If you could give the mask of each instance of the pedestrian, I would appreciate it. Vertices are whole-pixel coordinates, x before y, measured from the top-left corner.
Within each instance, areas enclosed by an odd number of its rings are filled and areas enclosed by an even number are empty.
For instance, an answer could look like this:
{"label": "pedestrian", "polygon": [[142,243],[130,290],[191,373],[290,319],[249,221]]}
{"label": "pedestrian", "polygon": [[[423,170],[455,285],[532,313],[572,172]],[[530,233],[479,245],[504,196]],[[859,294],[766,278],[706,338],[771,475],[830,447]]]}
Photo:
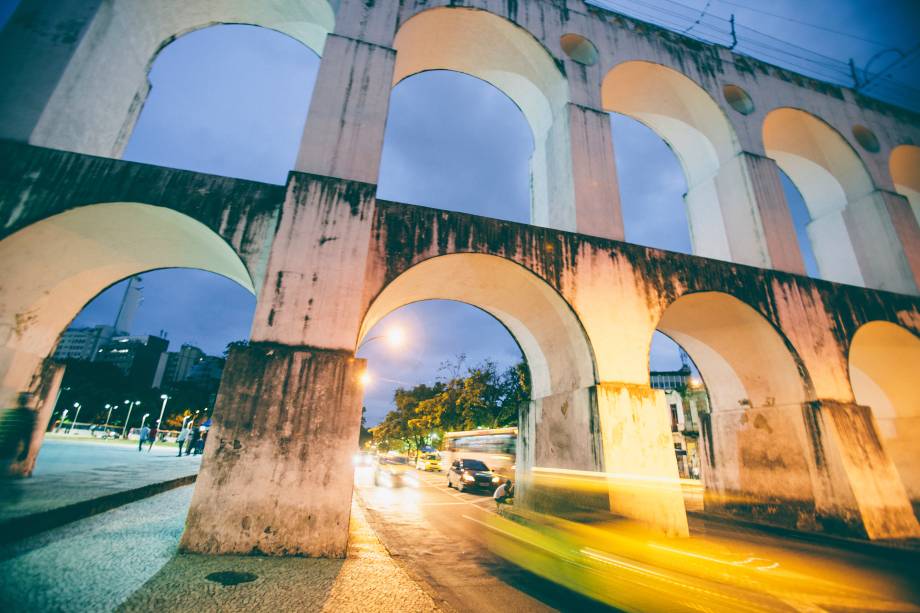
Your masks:
{"label": "pedestrian", "polygon": [[513,487],[510,479],[505,479],[507,480],[496,489],[493,495],[496,505],[496,509],[498,513],[501,513],[501,505],[508,503],[508,500],[513,497]]}
{"label": "pedestrian", "polygon": [[148,438],[149,444],[148,449],[148,453],[150,452],[158,434],[158,428],[156,423],[149,429]]}
{"label": "pedestrian", "polygon": [[142,451],[143,444],[145,443],[148,437],[150,432],[150,428],[145,424],[141,428],[139,434],[139,444],[138,451]]}
{"label": "pedestrian", "polygon": [[33,435],[36,413],[29,405],[31,400],[31,393],[20,393],[17,399],[17,407],[0,410],[0,477],[5,477],[16,471],[14,466],[28,459],[30,445]]}
{"label": "pedestrian", "polygon": [[194,450],[197,444],[198,439],[200,435],[199,429],[197,426],[191,425],[190,428],[190,433],[187,440],[187,444],[185,454],[187,456],[191,454]]}
{"label": "pedestrian", "polygon": [[202,454],[208,433],[208,430],[202,425],[200,435],[196,443],[195,455],[199,455]]}
{"label": "pedestrian", "polygon": [[190,434],[189,426],[184,424],[177,438],[178,450],[177,457],[181,457],[182,453],[183,445],[189,436]]}

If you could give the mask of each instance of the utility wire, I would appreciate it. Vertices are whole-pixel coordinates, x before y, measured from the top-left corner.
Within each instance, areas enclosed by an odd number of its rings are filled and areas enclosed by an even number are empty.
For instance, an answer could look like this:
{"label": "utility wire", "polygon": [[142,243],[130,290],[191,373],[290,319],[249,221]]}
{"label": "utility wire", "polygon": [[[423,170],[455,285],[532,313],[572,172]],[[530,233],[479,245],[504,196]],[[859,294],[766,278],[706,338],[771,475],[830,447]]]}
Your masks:
{"label": "utility wire", "polygon": [[700,13],[696,20],[688,27],[681,33],[686,34],[693,30],[696,26],[700,24],[701,20],[706,16],[712,0],[706,0],[706,3]]}
{"label": "utility wire", "polygon": [[883,47],[889,46],[889,43],[873,40],[849,33],[844,32],[802,20],[774,13],[729,0],[717,0],[722,3],[789,22],[795,23],[827,32],[847,37]]}

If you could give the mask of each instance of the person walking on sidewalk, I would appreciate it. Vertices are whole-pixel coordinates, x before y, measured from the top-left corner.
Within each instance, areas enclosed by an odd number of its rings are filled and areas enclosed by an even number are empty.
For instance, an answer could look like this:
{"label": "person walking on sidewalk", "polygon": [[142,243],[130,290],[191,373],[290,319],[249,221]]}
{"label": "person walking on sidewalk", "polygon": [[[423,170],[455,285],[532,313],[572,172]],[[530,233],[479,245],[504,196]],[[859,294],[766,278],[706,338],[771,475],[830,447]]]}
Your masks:
{"label": "person walking on sidewalk", "polygon": [[178,452],[177,457],[181,457],[182,453],[183,446],[190,434],[190,430],[188,425],[184,425],[181,430],[177,438]]}
{"label": "person walking on sidewalk", "polygon": [[150,452],[158,434],[158,428],[156,423],[150,429],[148,435],[149,444],[148,449],[148,453]]}
{"label": "person walking on sidewalk", "polygon": [[142,451],[143,444],[145,443],[150,433],[150,428],[146,424],[141,427],[139,434],[139,444],[138,451]]}
{"label": "person walking on sidewalk", "polygon": [[197,446],[198,439],[200,435],[199,428],[193,424],[190,426],[191,430],[190,434],[188,437],[188,442],[186,448],[185,454],[186,456],[190,455]]}

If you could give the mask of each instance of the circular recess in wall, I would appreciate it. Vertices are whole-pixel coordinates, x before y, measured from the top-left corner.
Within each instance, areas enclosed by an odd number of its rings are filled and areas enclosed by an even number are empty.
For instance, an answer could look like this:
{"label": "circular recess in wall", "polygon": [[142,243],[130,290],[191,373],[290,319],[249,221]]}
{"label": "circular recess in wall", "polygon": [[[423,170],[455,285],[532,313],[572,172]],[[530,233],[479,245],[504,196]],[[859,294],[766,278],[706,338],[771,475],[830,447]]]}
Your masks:
{"label": "circular recess in wall", "polygon": [[597,62],[599,55],[596,47],[590,40],[580,35],[572,33],[568,33],[561,36],[560,43],[563,50],[569,58],[578,63],[589,66]]}
{"label": "circular recess in wall", "polygon": [[750,115],[755,109],[753,101],[749,94],[742,87],[731,84],[723,86],[723,94],[725,99],[732,108],[743,115]]}
{"label": "circular recess in wall", "polygon": [[857,124],[852,127],[852,132],[855,138],[862,148],[872,153],[878,153],[880,150],[880,145],[878,139],[872,130],[862,125]]}

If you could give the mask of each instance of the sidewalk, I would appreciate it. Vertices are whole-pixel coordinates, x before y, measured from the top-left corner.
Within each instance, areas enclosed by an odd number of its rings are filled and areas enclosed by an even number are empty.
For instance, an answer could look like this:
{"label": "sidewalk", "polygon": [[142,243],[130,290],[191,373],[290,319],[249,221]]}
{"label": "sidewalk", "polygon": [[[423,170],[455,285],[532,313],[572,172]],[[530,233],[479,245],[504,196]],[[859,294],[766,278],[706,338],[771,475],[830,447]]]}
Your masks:
{"label": "sidewalk", "polygon": [[390,556],[368,523],[360,506],[353,502],[347,559],[315,559],[249,556],[213,556],[178,554],[116,610],[123,611],[177,611],[184,610],[257,611],[275,612],[287,610],[366,613],[371,612],[438,611],[436,604],[405,572]]}
{"label": "sidewalk", "polygon": [[[70,470],[38,471],[32,478],[0,481],[0,543],[10,542],[150,496],[183,485],[193,483],[200,467],[200,456],[177,458],[173,455],[144,454],[143,462],[125,463]],[[139,454],[127,447],[126,452]]]}

